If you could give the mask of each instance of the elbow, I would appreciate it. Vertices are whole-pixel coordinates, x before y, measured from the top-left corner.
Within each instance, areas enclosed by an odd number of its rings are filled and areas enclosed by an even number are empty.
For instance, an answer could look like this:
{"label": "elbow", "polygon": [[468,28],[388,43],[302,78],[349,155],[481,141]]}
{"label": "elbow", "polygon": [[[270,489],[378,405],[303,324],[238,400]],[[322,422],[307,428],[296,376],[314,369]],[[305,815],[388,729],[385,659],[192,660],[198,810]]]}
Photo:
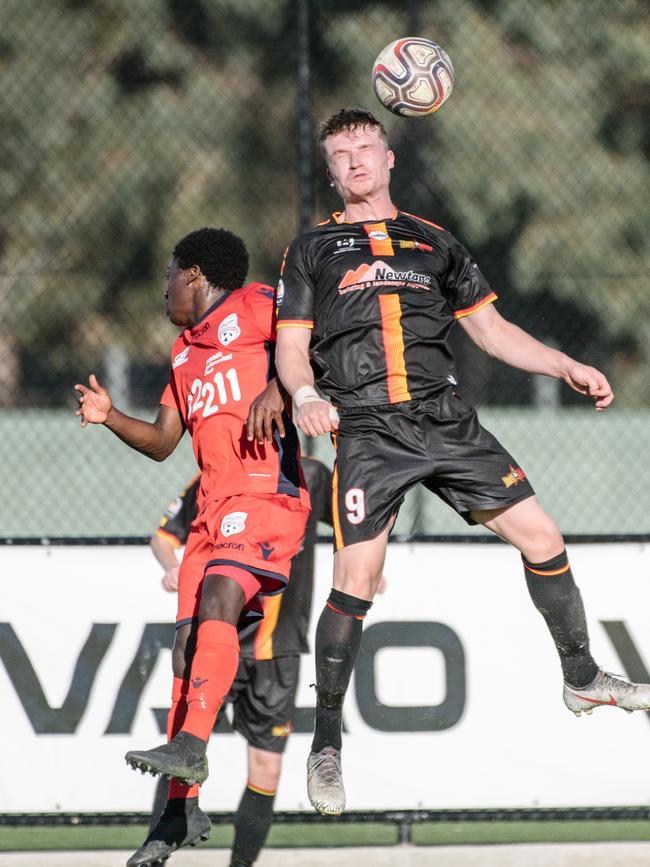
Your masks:
{"label": "elbow", "polygon": [[165,449],[163,450],[158,450],[148,453],[147,456],[153,460],[157,462],[163,462],[171,453],[174,449]]}
{"label": "elbow", "polygon": [[149,443],[149,447],[145,453],[148,457],[157,462],[161,462],[171,455],[180,440],[180,436],[174,436],[170,431],[160,430],[159,434]]}

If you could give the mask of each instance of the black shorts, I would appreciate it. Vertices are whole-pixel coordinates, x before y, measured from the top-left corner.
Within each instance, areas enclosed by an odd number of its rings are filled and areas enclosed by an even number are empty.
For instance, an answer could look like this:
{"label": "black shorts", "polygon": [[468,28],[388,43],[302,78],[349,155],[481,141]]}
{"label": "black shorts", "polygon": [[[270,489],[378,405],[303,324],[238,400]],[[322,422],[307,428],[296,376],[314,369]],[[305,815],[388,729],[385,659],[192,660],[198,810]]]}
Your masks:
{"label": "black shorts", "polygon": [[377,537],[399,508],[405,495],[415,484],[421,483],[453,508],[468,524],[475,524],[468,514],[474,510],[486,510],[507,507],[534,494],[533,488],[514,458],[503,448],[496,438],[481,426],[475,409],[461,398],[453,388],[434,398],[391,405],[339,409],[340,428],[333,438],[336,451],[336,462],[333,483],[335,549]]}
{"label": "black shorts", "polygon": [[241,734],[251,746],[277,753],[282,753],[292,730],[300,663],[300,657],[296,655],[267,660],[240,659],[237,675],[224,704],[232,706],[232,728]]}

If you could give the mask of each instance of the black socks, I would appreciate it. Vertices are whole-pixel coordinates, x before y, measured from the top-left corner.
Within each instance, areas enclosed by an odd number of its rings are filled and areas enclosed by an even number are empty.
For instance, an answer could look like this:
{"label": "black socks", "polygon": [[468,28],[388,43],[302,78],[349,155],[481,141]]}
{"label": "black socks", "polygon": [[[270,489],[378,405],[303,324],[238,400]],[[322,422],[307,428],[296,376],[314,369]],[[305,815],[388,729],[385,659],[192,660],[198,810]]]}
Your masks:
{"label": "black socks", "polygon": [[592,682],[599,670],[589,650],[589,639],[584,609],[580,592],[574,581],[565,550],[560,555],[544,563],[532,564],[523,559],[528,590],[537,609],[543,616],[551,633],[560,657],[565,682],[574,687],[581,688]]}
{"label": "black socks", "polygon": [[249,785],[244,790],[234,821],[235,835],[232,850],[231,867],[243,867],[254,864],[265,842],[272,823],[275,792],[264,792]]}
{"label": "black socks", "polygon": [[333,589],[319,620],[316,633],[316,659],[317,693],[316,720],[312,751],[317,752],[327,746],[341,750],[342,705],[361,643],[363,619],[373,603]]}

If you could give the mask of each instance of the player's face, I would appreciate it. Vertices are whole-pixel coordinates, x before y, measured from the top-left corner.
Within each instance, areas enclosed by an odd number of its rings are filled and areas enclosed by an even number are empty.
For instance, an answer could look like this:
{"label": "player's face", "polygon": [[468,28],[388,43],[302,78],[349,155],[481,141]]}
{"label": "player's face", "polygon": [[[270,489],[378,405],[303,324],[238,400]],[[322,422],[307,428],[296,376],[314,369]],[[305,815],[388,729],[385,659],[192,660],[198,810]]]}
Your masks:
{"label": "player's face", "polygon": [[194,294],[191,283],[188,279],[188,271],[180,268],[177,260],[172,256],[167,267],[167,288],[165,294],[165,311],[167,316],[173,324],[180,326],[186,326],[191,323],[194,305]]}
{"label": "player's face", "polygon": [[330,136],[324,141],[324,146],[329,174],[332,182],[338,193],[346,203],[358,202],[383,193],[387,193],[390,181],[390,171],[394,165],[394,156],[378,129],[373,127],[359,127],[352,130]]}

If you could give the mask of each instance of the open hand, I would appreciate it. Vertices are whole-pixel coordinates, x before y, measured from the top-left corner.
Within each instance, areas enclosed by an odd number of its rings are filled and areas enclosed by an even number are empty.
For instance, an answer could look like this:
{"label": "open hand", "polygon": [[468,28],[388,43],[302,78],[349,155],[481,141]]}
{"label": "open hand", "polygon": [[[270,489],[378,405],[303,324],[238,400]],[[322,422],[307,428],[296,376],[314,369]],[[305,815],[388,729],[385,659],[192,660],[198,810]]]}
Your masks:
{"label": "open hand", "polygon": [[75,414],[81,418],[81,426],[86,427],[88,423],[101,424],[105,422],[113,406],[112,400],[108,391],[99,384],[93,373],[89,377],[89,387],[77,383],[74,387],[79,393],[78,402],[79,406]]}

